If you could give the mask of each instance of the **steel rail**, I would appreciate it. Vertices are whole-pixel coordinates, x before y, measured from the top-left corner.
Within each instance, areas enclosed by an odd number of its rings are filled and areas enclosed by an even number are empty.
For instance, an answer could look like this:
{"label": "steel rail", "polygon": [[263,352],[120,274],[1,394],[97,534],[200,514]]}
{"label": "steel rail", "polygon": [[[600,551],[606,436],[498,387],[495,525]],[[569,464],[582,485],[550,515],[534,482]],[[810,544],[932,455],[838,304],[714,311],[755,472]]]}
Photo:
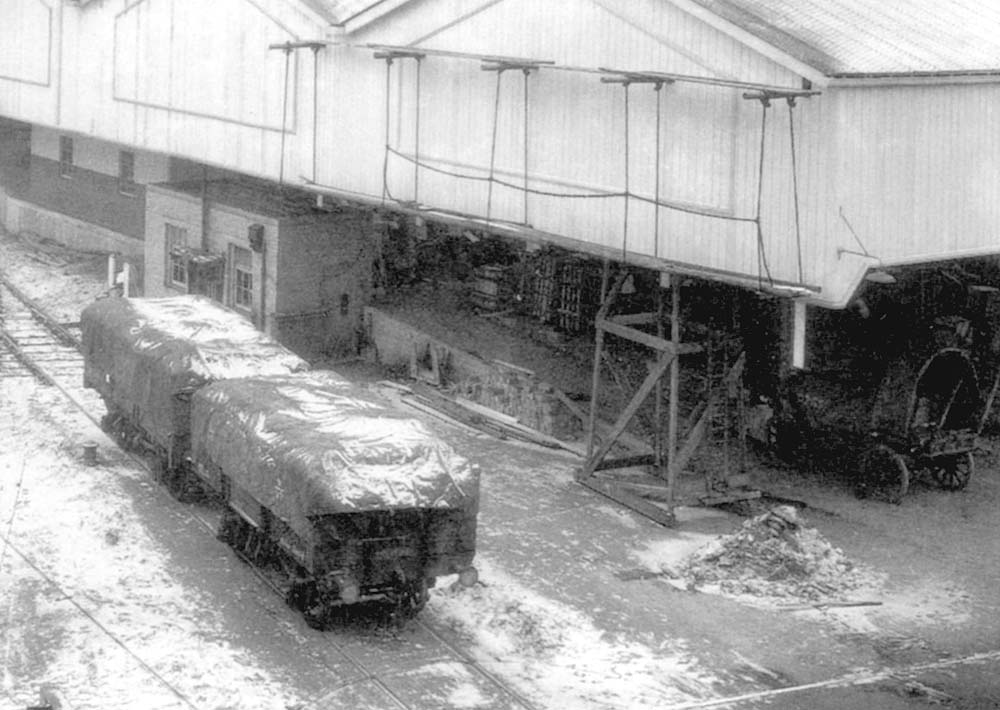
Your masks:
{"label": "steel rail", "polygon": [[0,284],[14,295],[31,313],[33,318],[41,324],[59,340],[62,344],[79,350],[81,346],[79,339],[74,336],[54,318],[36,301],[25,294],[11,282],[4,272],[0,271]]}

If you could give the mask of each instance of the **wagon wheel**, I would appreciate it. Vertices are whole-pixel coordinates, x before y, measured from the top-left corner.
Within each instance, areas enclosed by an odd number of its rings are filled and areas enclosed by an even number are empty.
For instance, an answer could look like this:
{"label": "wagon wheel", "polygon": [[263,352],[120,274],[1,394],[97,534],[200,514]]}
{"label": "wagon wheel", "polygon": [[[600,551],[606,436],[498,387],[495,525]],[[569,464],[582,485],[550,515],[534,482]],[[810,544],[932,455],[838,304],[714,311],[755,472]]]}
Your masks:
{"label": "wagon wheel", "polygon": [[975,469],[974,457],[972,452],[966,452],[958,455],[943,457],[937,457],[932,460],[929,468],[935,479],[941,487],[947,490],[960,490],[966,487]]}
{"label": "wagon wheel", "polygon": [[884,444],[878,444],[867,451],[862,465],[861,478],[855,489],[856,495],[860,498],[871,496],[885,499],[891,503],[898,504],[907,493],[910,481],[910,474],[904,458],[890,447]]}

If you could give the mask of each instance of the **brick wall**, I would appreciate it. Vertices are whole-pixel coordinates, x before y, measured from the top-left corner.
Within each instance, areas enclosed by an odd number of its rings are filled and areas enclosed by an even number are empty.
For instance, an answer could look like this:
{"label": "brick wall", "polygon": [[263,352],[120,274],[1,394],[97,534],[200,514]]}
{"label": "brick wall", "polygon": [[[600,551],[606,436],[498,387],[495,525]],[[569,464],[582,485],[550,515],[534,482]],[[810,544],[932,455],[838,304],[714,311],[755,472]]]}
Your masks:
{"label": "brick wall", "polygon": [[372,261],[374,257],[376,238],[370,215],[366,210],[345,209],[327,213],[323,212],[294,219],[283,219],[280,224],[277,295],[277,311],[282,331],[308,351],[334,356],[346,356],[356,352],[364,307],[370,298]]}
{"label": "brick wall", "polygon": [[[146,296],[164,296],[173,295],[183,292],[166,283],[166,254],[165,235],[166,225],[170,224],[187,230],[188,246],[195,249],[206,247],[209,252],[228,258],[230,245],[249,249],[248,232],[251,225],[259,224],[264,227],[265,253],[252,253],[252,271],[254,275],[254,308],[245,314],[258,325],[263,308],[265,330],[274,335],[277,274],[278,223],[275,219],[215,202],[210,205],[208,244],[202,241],[202,203],[200,197],[154,185],[147,194],[146,237]],[[226,305],[233,307],[228,270],[221,298]],[[263,266],[265,281],[262,288],[261,275]]]}
{"label": "brick wall", "polygon": [[117,177],[75,166],[69,178],[61,176],[59,162],[32,155],[30,170],[29,186],[22,199],[49,211],[54,212],[140,240],[144,238],[145,204],[145,187],[136,184],[133,195],[120,194]]}

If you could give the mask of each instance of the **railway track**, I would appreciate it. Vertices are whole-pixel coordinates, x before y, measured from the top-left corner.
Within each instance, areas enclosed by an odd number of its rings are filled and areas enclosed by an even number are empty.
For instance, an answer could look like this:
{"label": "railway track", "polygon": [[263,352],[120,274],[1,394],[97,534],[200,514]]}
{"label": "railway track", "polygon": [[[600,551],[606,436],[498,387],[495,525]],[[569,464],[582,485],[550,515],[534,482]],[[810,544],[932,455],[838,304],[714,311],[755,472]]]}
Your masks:
{"label": "railway track", "polygon": [[35,378],[52,385],[54,380],[65,382],[82,382],[83,368],[83,359],[78,335],[69,328],[59,323],[38,304],[14,285],[4,274],[0,274],[0,377],[21,378]]}
{"label": "railway track", "polygon": [[[82,404],[71,390],[83,387],[83,363],[79,335],[71,328],[60,324],[40,305],[28,297],[0,271],[0,378],[33,378],[47,385],[54,385],[64,394],[69,402],[93,423],[100,427],[100,417]],[[535,706],[520,693],[481,665],[466,651],[451,641],[430,622],[418,616],[406,622],[418,626],[447,650],[455,660],[502,694],[513,706],[526,710],[535,710]],[[403,710],[418,710],[419,706],[408,703],[360,660],[336,640],[335,631],[331,631],[327,637],[338,654],[358,671],[360,678],[353,683],[368,682],[379,688],[384,695]],[[350,682],[340,684],[304,705],[303,710],[319,710]],[[207,510],[199,510],[197,504],[190,504],[189,510],[194,519],[211,534],[215,534],[216,528]],[[250,568],[258,579],[283,599],[283,590],[251,563]],[[125,450],[126,454],[152,477],[151,463],[137,453]],[[281,621],[290,635],[298,636],[299,632],[290,618]]]}

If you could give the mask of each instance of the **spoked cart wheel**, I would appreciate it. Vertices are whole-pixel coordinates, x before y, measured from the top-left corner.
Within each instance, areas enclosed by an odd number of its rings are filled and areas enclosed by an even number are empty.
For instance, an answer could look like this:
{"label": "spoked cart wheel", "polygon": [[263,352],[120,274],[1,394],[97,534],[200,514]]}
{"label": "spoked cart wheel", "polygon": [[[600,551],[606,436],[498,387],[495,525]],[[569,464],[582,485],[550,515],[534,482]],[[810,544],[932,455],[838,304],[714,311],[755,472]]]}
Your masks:
{"label": "spoked cart wheel", "polygon": [[860,498],[872,497],[884,500],[897,505],[908,492],[910,481],[910,473],[904,458],[890,447],[884,444],[877,444],[869,449],[864,456],[860,480],[855,489],[856,495]]}
{"label": "spoked cart wheel", "polygon": [[929,469],[937,483],[944,489],[953,491],[965,489],[975,469],[975,460],[972,452],[965,452],[959,454],[943,456],[939,456],[932,458],[929,464]]}

